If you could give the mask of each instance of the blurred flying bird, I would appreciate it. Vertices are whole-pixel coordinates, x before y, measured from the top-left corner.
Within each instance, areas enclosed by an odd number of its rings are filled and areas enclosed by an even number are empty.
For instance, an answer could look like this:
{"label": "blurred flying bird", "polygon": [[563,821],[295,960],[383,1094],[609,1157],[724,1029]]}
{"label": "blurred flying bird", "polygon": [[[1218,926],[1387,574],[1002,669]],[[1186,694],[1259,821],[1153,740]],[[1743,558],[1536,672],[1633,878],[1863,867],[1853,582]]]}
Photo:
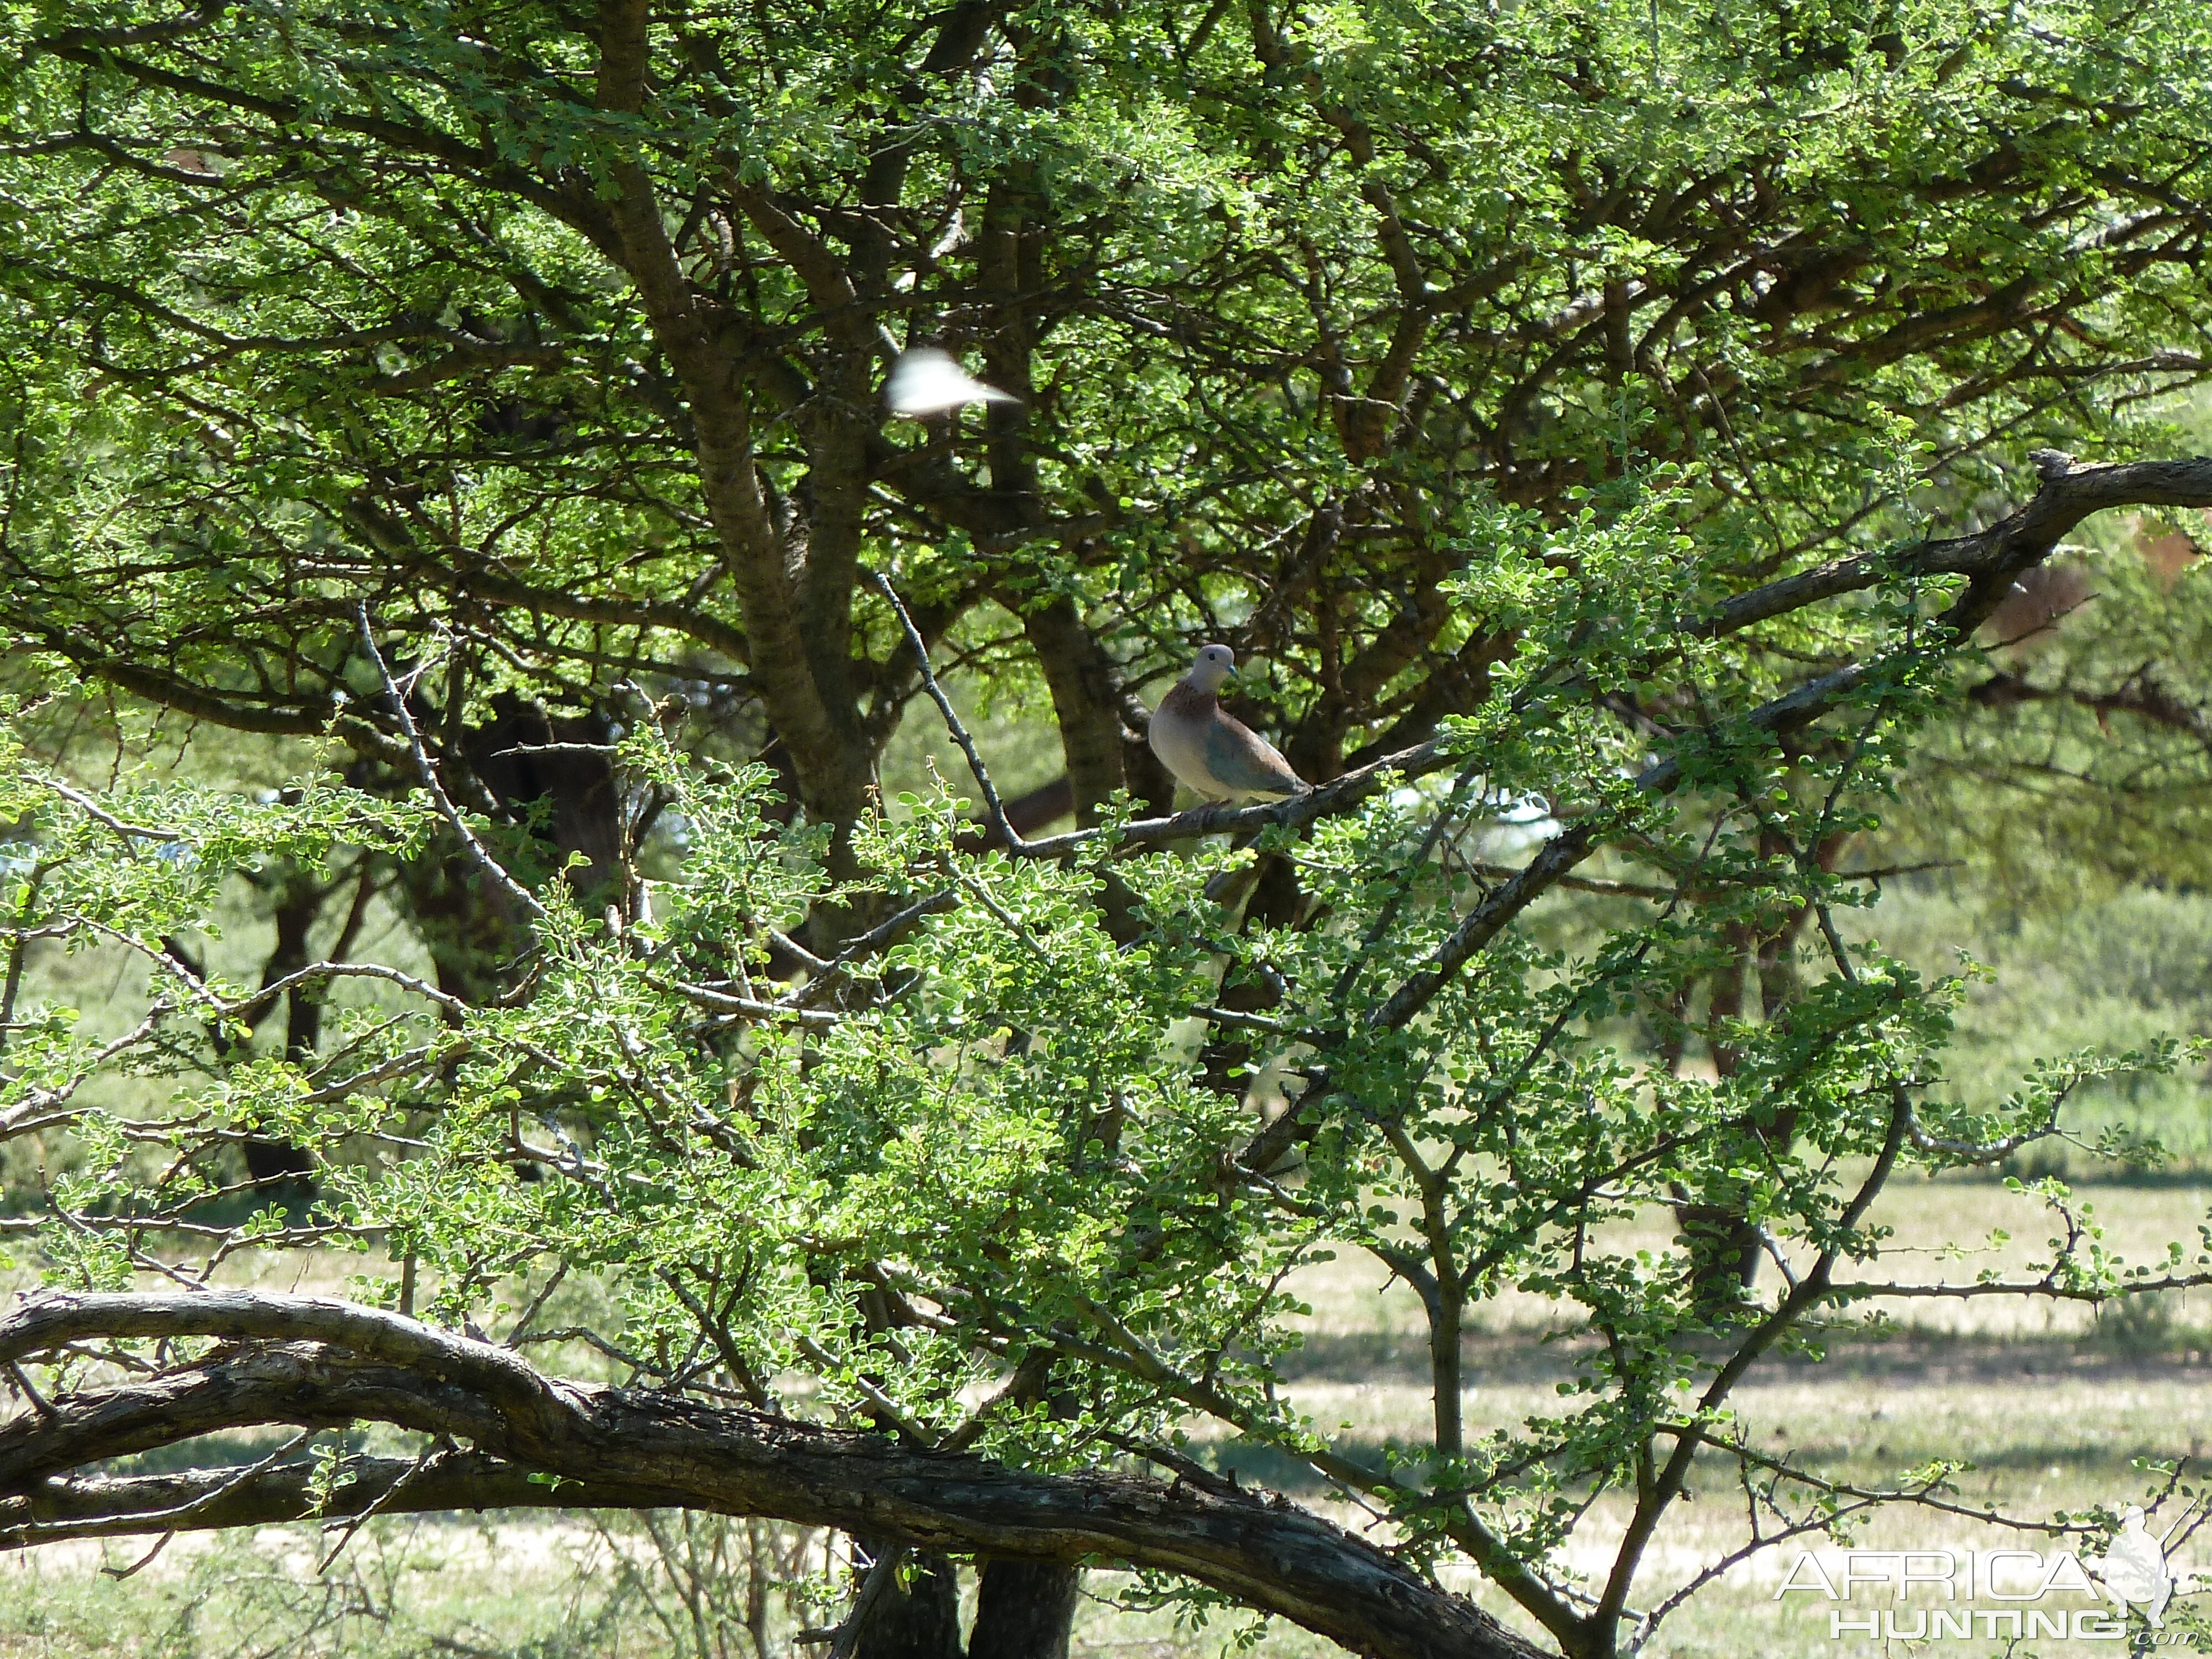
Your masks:
{"label": "blurred flying bird", "polygon": [[1202,647],[1190,672],[1168,692],[1149,721],[1148,738],[1152,748],[1173,775],[1211,803],[1239,799],[1279,799],[1309,793],[1311,787],[1296,775],[1279,751],[1218,707],[1218,690],[1234,672],[1234,656],[1225,645],[1210,644]]}
{"label": "blurred flying bird", "polygon": [[943,414],[967,404],[977,403],[1019,403],[1019,398],[975,379],[947,351],[933,347],[919,347],[902,352],[894,362],[885,385],[884,398],[894,415],[917,419]]}

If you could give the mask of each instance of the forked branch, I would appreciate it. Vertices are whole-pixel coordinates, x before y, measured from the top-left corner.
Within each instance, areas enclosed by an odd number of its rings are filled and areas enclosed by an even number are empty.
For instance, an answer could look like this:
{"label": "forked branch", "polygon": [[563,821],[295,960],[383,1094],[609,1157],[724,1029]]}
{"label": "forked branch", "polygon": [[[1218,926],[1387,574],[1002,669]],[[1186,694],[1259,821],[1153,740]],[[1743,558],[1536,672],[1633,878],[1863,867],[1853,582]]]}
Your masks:
{"label": "forked branch", "polygon": [[300,1472],[271,1468],[198,1509],[221,1477],[167,1476],[125,1480],[81,1473],[100,1462],[229,1430],[280,1424],[310,1429],[376,1422],[473,1443],[473,1456],[448,1460],[395,1492],[409,1459],[368,1463],[333,1517],[386,1498],[392,1511],[548,1503],[685,1508],[824,1526],[932,1552],[969,1552],[1075,1564],[1095,1559],[1179,1573],[1377,1659],[1527,1659],[1540,1651],[1373,1546],[1282,1500],[1107,1471],[1040,1475],[973,1455],[921,1450],[878,1436],[545,1376],[513,1352],[377,1310],[303,1297],[228,1290],[186,1296],[54,1292],[26,1302],[0,1324],[0,1360],[20,1361],[92,1340],[220,1338],[225,1346],[108,1390],[69,1395],[0,1425],[0,1545],[21,1548],[63,1524],[116,1534],[242,1523],[316,1513]]}

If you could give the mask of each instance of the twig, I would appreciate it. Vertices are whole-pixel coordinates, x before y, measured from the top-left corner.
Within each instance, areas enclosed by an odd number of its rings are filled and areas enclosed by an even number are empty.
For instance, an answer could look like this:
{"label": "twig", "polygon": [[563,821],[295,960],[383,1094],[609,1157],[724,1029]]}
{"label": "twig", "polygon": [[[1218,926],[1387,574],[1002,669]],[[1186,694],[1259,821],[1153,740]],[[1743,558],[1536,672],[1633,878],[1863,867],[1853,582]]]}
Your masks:
{"label": "twig", "polygon": [[149,1565],[161,1554],[177,1534],[173,1530],[161,1534],[151,1548],[137,1561],[128,1567],[120,1569],[104,1565],[100,1569],[103,1575],[119,1581],[132,1577]]}
{"label": "twig", "polygon": [[790,1004],[802,1008],[818,1000],[854,964],[923,918],[951,908],[957,901],[957,891],[947,887],[916,901],[866,933],[849,940],[836,957],[824,963],[813,979],[802,985]]}
{"label": "twig", "polygon": [[[220,1501],[276,1466],[320,1432],[319,1429],[307,1429],[297,1434],[276,1450],[206,1492],[181,1504],[131,1516],[133,1522],[143,1524],[186,1521],[216,1506]],[[76,1521],[28,1522],[9,1533],[27,1542],[44,1542],[112,1528],[110,1517],[98,1516]]]}
{"label": "twig", "polygon": [[[1666,902],[1677,901],[1682,896],[1675,888],[1622,881],[1610,878],[1569,875],[1559,878],[1555,884],[1563,888],[1609,896],[1627,896]],[[1518,866],[1483,860],[1469,860],[1467,867],[1479,874],[1496,879],[1509,879],[1520,873]]]}
{"label": "twig", "polygon": [[[850,1379],[854,1388],[877,1413],[915,1443],[927,1448],[935,1448],[939,1440],[928,1429],[913,1420],[879,1388],[855,1369]],[[834,1375],[840,1368],[839,1362],[807,1334],[793,1329],[793,1335],[800,1352],[828,1374]]]}
{"label": "twig", "polygon": [[384,687],[426,790],[438,811],[453,828],[474,861],[507,896],[540,922],[549,915],[543,904],[500,864],[474,834],[440,782],[405,699],[378,649],[366,604],[356,608],[362,644]]}
{"label": "twig", "polygon": [[1016,854],[1027,854],[1031,845],[1012,826],[994,783],[975,744],[935,677],[930,663],[927,646],[916,625],[883,574],[871,571],[870,579],[897,615],[917,659],[918,670],[927,692],[939,709],[953,739],[961,749],[981,792],[991,825]]}
{"label": "twig", "polygon": [[502,1346],[513,1348],[518,1345],[532,1323],[546,1303],[564,1280],[572,1262],[564,1259],[559,1264],[547,1282],[524,1310]]}
{"label": "twig", "polygon": [[828,1026],[837,1024],[842,1017],[825,1011],[810,1010],[794,1004],[771,1002],[733,994],[681,981],[668,981],[665,988],[726,1016],[748,1016],[758,1018],[787,1018],[806,1025]]}
{"label": "twig", "polygon": [[902,1545],[889,1549],[871,1565],[845,1620],[832,1631],[801,1632],[795,1639],[801,1643],[830,1641],[830,1659],[851,1659],[857,1649],[867,1616],[893,1580],[908,1552]]}
{"label": "twig", "polygon": [[40,1393],[17,1363],[11,1360],[7,1364],[7,1370],[16,1387],[28,1401],[40,1416],[51,1419],[59,1417],[58,1410]]}
{"label": "twig", "polygon": [[423,1450],[404,1473],[343,1527],[337,1540],[319,1562],[315,1571],[319,1576],[325,1571],[368,1521],[387,1508],[415,1479],[443,1460],[448,1449],[435,1443]]}
{"label": "twig", "polygon": [[180,832],[128,823],[106,812],[88,797],[50,776],[40,780],[46,787],[88,816],[127,841],[143,839],[173,844],[182,841],[185,838]]}

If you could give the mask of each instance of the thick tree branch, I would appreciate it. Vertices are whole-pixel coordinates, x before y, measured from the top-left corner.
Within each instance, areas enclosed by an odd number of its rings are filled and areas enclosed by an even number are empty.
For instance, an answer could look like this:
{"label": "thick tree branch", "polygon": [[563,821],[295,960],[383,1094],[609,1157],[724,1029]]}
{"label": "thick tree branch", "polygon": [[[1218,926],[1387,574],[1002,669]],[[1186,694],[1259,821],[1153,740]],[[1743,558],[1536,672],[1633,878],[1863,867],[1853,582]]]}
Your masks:
{"label": "thick tree branch", "polygon": [[24,1548],[65,1538],[130,1536],[158,1530],[225,1530],[313,1519],[346,1521],[374,1513],[422,1513],[485,1509],[637,1509],[679,1507],[678,1496],[633,1483],[595,1484],[531,1479],[532,1472],[477,1453],[450,1453],[422,1466],[416,1459],[362,1456],[347,1461],[348,1482],[328,1493],[318,1492],[312,1464],[283,1464],[241,1480],[236,1468],[216,1468],[127,1477],[98,1476],[45,1479],[18,1496],[0,1499],[0,1548]]}
{"label": "thick tree branch", "polygon": [[[631,279],[653,333],[682,383],[693,422],[702,491],[738,595],[752,669],[775,729],[794,758],[805,804],[819,818],[848,825],[860,816],[868,757],[847,688],[822,684],[786,556],[756,474],[751,419],[729,343],[731,317],[690,282],[670,237],[653,179],[640,161],[625,156],[607,168],[613,192],[606,209],[623,266]],[[603,0],[599,10],[599,58],[594,82],[598,107],[611,117],[638,118],[644,109],[649,68],[649,8],[639,0]]]}
{"label": "thick tree branch", "polygon": [[[2036,459],[2044,483],[2031,502],[1987,532],[1930,546],[1951,550],[1947,568],[1973,578],[1939,623],[1951,638],[1962,637],[1985,619],[2020,572],[2047,556],[2060,536],[2094,512],[2124,505],[2212,506],[2212,458],[2073,471],[2069,458],[2041,451]],[[1368,1016],[1372,1030],[1400,1029],[1416,1019],[1456,974],[1519,915],[1600,848],[1614,825],[1595,815],[1559,830],[1526,865],[1473,908],[1418,969]],[[1124,826],[1124,836],[1152,836],[1155,825],[1212,819],[1205,828],[1310,820],[1354,804],[1374,787],[1379,773],[1436,770],[1452,758],[1437,739],[1389,757],[1289,803],[1224,812],[1212,808]],[[1780,736],[1813,723],[1866,684],[1869,665],[1851,664],[1806,683],[1749,712],[1742,722],[1752,732]],[[1328,1071],[1316,1073],[1297,1106],[1283,1113],[1256,1136],[1236,1161],[1241,1170],[1261,1176],[1312,1132],[1319,1106],[1333,1087]],[[1671,757],[1644,769],[1636,781],[1646,796],[1669,794],[1682,783],[1682,763]],[[1029,844],[1031,852],[1084,838],[1079,834]],[[1779,612],[1827,595],[1808,591]],[[1856,583],[1865,587],[1883,578],[1874,570]]]}
{"label": "thick tree branch", "polygon": [[[276,1424],[321,1428],[373,1420],[473,1443],[483,1462],[425,1474],[392,1500],[404,1508],[519,1498],[516,1470],[574,1483],[573,1502],[604,1498],[821,1525],[920,1548],[1077,1564],[1093,1558],[1181,1573],[1376,1659],[1527,1659],[1540,1651],[1370,1545],[1279,1499],[1108,1472],[1044,1476],[973,1456],[917,1450],[880,1437],[547,1377],[510,1351],[434,1329],[395,1314],[334,1302],[241,1291],[195,1294],[52,1293],[32,1299],[0,1323],[0,1362],[19,1362],[70,1343],[101,1340],[216,1338],[224,1344],[198,1363],[103,1392],[70,1395],[0,1425],[0,1542],[37,1542],[37,1523],[94,1518],[115,1532],[131,1528],[126,1503],[173,1510],[212,1486],[132,1487],[65,1476],[95,1462],[223,1431]],[[293,1497],[280,1470],[268,1471],[205,1512],[280,1513]],[[370,1471],[387,1492],[398,1475],[380,1465]]]}
{"label": "thick tree branch", "polygon": [[2029,501],[1996,524],[1967,536],[1927,542],[1899,552],[1857,554],[1768,583],[1723,602],[1711,617],[1686,624],[1686,631],[1699,636],[1718,636],[1840,594],[1865,589],[1899,576],[1956,574],[1983,580],[2009,578],[2048,556],[2063,537],[2094,514],[2120,506],[2212,507],[2212,456],[2081,467],[2053,451],[2036,454],[2044,484]]}
{"label": "thick tree branch", "polygon": [[[1955,636],[1979,625],[2019,574],[2050,555],[2062,537],[2094,513],[2124,506],[2212,507],[2212,457],[2077,468],[2053,452],[2037,452],[2042,486],[2030,501],[1995,526],[1970,536],[1935,542],[1899,556],[1857,556],[1761,586],[1723,603],[1711,617],[1684,623],[1683,632],[1701,636],[1723,634],[1911,572],[1966,574],[1971,586],[1940,621]],[[1107,830],[1079,830],[1027,843],[1030,856],[1060,856],[1103,835],[1130,846],[1155,845],[1205,834],[1254,832],[1272,823],[1298,827],[1358,805],[1389,775],[1419,776],[1451,763],[1456,751],[1443,739],[1431,739],[1376,759],[1289,802],[1239,808],[1200,807],[1165,817],[1138,820]],[[1853,664],[1814,678],[1750,711],[1743,719],[1752,730],[1778,735],[1799,729],[1824,715],[1866,682],[1868,665]],[[1668,793],[1680,783],[1681,767],[1671,758],[1646,769],[1637,781],[1649,793]],[[1488,915],[1492,903],[1519,908],[1535,895],[1510,884],[1468,919]],[[1540,854],[1546,886],[1595,849],[1592,840],[1565,863]],[[1562,856],[1580,843],[1584,832],[1570,830],[1559,839]]]}

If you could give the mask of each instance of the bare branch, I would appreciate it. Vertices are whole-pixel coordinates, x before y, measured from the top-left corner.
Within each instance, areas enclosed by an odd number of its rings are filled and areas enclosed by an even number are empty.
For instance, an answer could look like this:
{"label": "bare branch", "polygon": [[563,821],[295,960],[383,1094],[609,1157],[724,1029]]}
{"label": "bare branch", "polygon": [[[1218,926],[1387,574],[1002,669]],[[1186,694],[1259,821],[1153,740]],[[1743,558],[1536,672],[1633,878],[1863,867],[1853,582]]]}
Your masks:
{"label": "bare branch", "polygon": [[[547,1377],[510,1351],[353,1304],[240,1291],[189,1294],[47,1293],[0,1320],[0,1361],[98,1338],[222,1338],[230,1344],[197,1364],[58,1404],[53,1419],[27,1413],[0,1428],[0,1540],[21,1545],[36,1505],[52,1519],[100,1514],[127,1531],[149,1490],[55,1480],[97,1461],[231,1428],[282,1422],[304,1427],[376,1421],[474,1443],[479,1461],[426,1470],[391,1505],[410,1510],[496,1500],[518,1490],[505,1476],[475,1499],[463,1495],[462,1475],[517,1468],[575,1485],[569,1503],[626,1489],[629,1500],[823,1525],[931,1552],[961,1550],[1074,1563],[1092,1557],[1180,1573],[1378,1659],[1530,1659],[1538,1650],[1374,1547],[1286,1503],[1105,1471],[1047,1476],[972,1456],[920,1449],[877,1436]],[[186,1521],[208,1523],[228,1505],[271,1504],[288,1489],[272,1468]],[[206,1489],[172,1486],[165,1510],[191,1502]],[[346,1503],[354,1513],[376,1500],[356,1484]]]}
{"label": "bare branch", "polygon": [[407,704],[407,698],[392,677],[377,646],[366,605],[358,611],[359,630],[363,647],[386,690],[387,701],[401,726],[407,746],[428,794],[478,867],[526,914],[542,922],[548,915],[543,904],[499,863],[474,834],[442,787]]}
{"label": "bare branch", "polygon": [[931,668],[927,643],[902,601],[882,573],[869,572],[869,580],[890,605],[902,623],[926,691],[939,710],[954,741],[959,746],[983,796],[988,820],[1006,845],[1018,855],[1027,855],[1033,850],[1009,820],[997,789],[977,749]]}

